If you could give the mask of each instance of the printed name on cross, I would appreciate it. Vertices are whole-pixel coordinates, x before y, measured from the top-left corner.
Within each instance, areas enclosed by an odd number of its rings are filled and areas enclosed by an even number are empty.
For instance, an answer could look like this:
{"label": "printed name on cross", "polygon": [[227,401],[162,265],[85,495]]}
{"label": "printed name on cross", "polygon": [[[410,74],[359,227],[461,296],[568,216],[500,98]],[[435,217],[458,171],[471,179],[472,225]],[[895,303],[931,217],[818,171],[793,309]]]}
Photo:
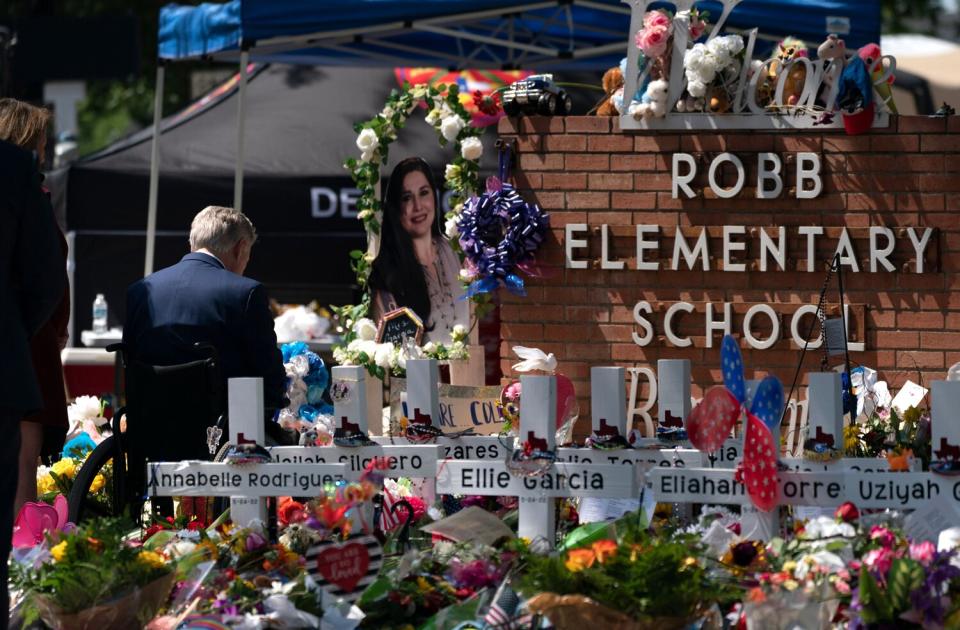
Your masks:
{"label": "printed name on cross", "polygon": [[[711,267],[711,258],[708,227],[702,226],[692,246],[679,227],[674,234],[670,264],[663,269],[668,271],[694,270],[698,267],[705,271],[744,272],[749,268],[745,261],[733,261],[736,252],[746,252],[748,243],[745,238],[748,233],[756,235],[756,241],[750,249],[756,257],[758,271],[787,270],[788,248],[788,230],[805,240],[806,265],[797,271],[823,272],[822,255],[817,256],[817,237],[823,237],[825,230],[823,226],[767,227],[749,228],[745,226],[728,225],[722,227],[722,270]],[[652,224],[635,225],[635,260],[633,268],[639,271],[661,271],[661,261],[657,258],[661,247],[660,226]],[[889,259],[900,239],[893,229],[883,226],[870,226],[869,231],[869,273],[897,271]],[[587,259],[577,257],[576,250],[589,248],[590,227],[586,224],[570,223],[565,226],[565,267],[571,269],[587,269],[591,262]],[[914,254],[912,267],[917,274],[925,273],[924,255],[932,240],[933,228],[906,227],[905,231]],[[842,228],[834,253],[840,255],[840,264],[857,273],[862,271],[848,229]],[[599,232],[601,249],[600,268],[604,270],[626,270],[626,261],[611,258],[610,231],[608,224],[601,224]]]}

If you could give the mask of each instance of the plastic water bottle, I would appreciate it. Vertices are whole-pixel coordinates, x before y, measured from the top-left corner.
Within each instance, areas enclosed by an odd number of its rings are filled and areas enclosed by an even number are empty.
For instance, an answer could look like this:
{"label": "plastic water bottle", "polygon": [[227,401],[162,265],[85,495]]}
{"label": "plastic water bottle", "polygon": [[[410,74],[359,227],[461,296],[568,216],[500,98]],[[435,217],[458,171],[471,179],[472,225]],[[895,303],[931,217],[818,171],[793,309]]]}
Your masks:
{"label": "plastic water bottle", "polygon": [[93,332],[98,334],[107,333],[107,325],[108,305],[103,294],[97,294],[92,306],[93,324]]}

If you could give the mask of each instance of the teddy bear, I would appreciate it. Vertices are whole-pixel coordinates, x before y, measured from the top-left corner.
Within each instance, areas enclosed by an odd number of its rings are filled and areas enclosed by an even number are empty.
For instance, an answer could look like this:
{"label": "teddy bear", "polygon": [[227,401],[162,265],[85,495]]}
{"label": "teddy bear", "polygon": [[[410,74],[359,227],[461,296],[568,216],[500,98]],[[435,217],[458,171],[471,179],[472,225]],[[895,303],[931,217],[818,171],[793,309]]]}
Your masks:
{"label": "teddy bear", "polygon": [[622,105],[622,98],[624,83],[624,78],[620,67],[614,67],[607,70],[603,76],[602,81],[602,86],[605,93],[605,97],[597,108],[595,114],[599,116],[616,116],[620,113],[616,98]]}
{"label": "teddy bear", "polygon": [[669,91],[669,85],[667,81],[659,79],[649,83],[640,103],[633,104],[630,108],[630,112],[636,119],[656,117],[664,117],[667,112],[667,102]]}
{"label": "teddy bear", "polygon": [[706,111],[715,114],[720,114],[730,112],[731,106],[729,96],[726,90],[721,87],[714,87],[707,93],[706,106]]}
{"label": "teddy bear", "polygon": [[846,63],[846,49],[844,40],[838,38],[837,34],[830,34],[824,42],[817,49],[817,59],[828,61],[824,68],[824,72],[820,95],[821,101],[826,102],[843,70]]}

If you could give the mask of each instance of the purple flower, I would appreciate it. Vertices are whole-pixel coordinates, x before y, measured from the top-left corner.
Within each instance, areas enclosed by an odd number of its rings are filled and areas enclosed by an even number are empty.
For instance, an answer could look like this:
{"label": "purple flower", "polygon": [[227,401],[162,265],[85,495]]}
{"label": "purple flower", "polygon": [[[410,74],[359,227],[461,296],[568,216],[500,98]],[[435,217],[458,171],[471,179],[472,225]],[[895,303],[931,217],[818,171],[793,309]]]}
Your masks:
{"label": "purple flower", "polygon": [[266,546],[267,542],[263,536],[255,532],[251,532],[246,539],[245,546],[247,552],[251,552]]}

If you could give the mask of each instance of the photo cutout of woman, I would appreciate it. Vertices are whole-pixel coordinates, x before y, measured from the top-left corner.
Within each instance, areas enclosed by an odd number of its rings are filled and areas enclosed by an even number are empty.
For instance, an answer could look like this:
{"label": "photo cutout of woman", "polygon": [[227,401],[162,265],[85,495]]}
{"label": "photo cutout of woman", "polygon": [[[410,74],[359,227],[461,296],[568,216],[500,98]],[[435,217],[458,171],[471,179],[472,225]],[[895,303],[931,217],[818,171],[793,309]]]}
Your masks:
{"label": "photo cutout of woman", "polygon": [[456,324],[470,328],[470,309],[459,281],[460,261],[441,231],[442,212],[438,192],[430,166],[420,157],[409,157],[399,162],[390,174],[385,195],[380,250],[373,264],[369,282],[372,293],[372,318],[378,323],[384,314],[401,307],[411,308],[424,323],[423,343],[429,342],[449,344],[451,331]]}

